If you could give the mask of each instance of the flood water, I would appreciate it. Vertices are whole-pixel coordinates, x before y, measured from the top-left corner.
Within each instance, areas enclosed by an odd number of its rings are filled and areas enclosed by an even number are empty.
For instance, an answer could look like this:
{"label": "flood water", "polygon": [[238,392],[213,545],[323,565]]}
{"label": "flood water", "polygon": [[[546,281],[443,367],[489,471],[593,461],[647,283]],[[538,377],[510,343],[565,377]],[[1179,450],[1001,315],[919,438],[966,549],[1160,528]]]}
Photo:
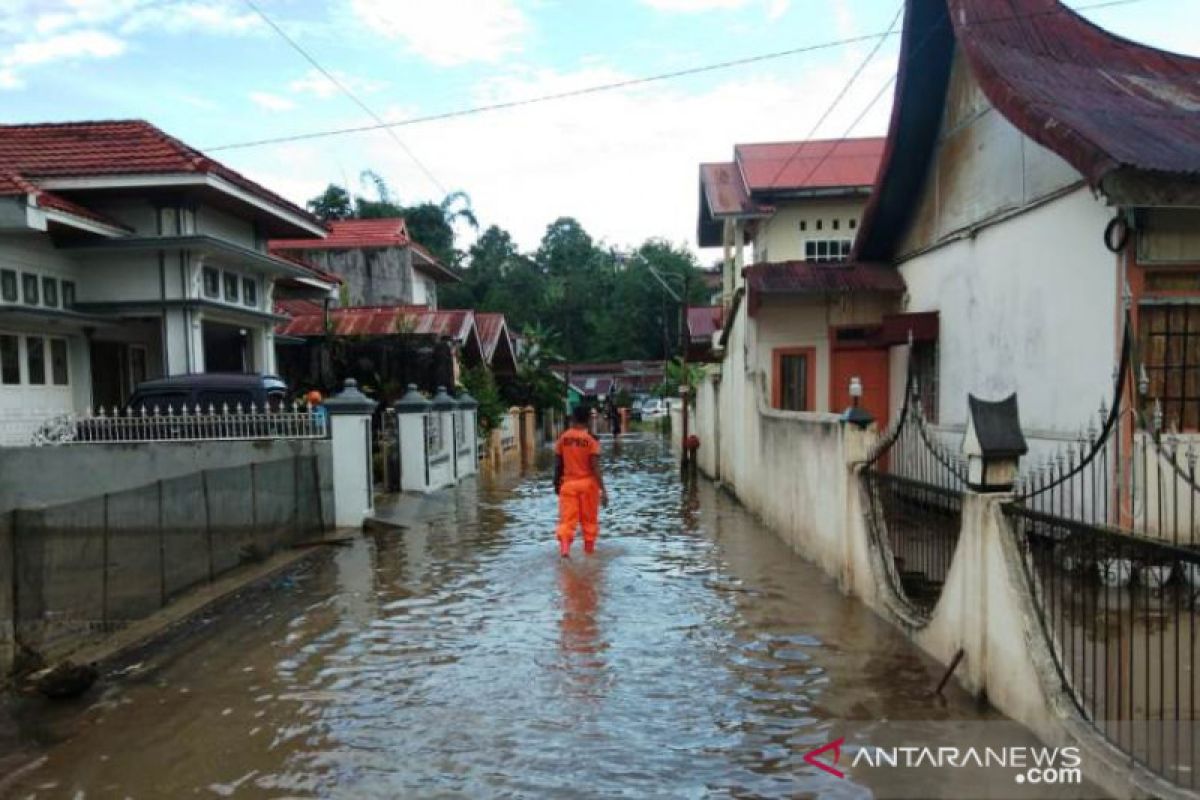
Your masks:
{"label": "flood water", "polygon": [[406,530],[368,535],[152,650],[121,666],[82,700],[65,705],[11,698],[0,713],[0,735],[12,773],[0,786],[7,797],[707,797],[861,797],[902,791],[912,796],[979,797],[979,778],[954,770],[829,774],[804,763],[802,754],[839,736],[860,743],[881,720],[904,720],[923,728],[926,744],[956,741],[956,725],[998,718],[951,685],[943,701],[930,696],[943,670],[766,531],[740,505],[705,482],[685,489],[660,441],[649,439],[605,446],[612,506],[603,512],[598,554],[560,562],[553,539],[555,502],[545,470],[468,482],[442,499],[429,519]]}

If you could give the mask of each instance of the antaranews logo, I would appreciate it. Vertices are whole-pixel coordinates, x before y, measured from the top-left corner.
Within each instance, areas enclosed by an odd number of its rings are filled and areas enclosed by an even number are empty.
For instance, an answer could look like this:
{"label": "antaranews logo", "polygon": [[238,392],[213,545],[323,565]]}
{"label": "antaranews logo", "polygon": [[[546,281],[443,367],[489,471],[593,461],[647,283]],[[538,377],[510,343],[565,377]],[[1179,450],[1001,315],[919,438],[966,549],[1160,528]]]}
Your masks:
{"label": "antaranews logo", "polygon": [[[1019,784],[1061,785],[1083,783],[1082,758],[1078,746],[1054,747],[1017,745],[1000,747],[921,746],[861,747],[856,750],[850,762],[850,768],[948,769],[991,768],[1014,770],[1013,781]],[[838,768],[845,739],[841,737],[803,755],[804,762],[838,778],[845,778],[845,773]]]}

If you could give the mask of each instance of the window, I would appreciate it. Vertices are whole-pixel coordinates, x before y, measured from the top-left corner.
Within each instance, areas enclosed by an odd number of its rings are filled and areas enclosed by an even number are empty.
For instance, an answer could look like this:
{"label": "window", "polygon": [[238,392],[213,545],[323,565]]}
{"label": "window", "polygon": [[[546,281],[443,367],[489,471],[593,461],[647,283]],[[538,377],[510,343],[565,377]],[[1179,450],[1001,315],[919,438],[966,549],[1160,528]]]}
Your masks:
{"label": "window", "polygon": [[62,300],[62,306],[66,309],[73,309],[76,302],[75,282],[63,280],[61,284]]}
{"label": "window", "polygon": [[69,385],[68,349],[66,339],[54,338],[50,341],[51,373],[53,384],[57,386],[64,386]]}
{"label": "window", "polygon": [[239,279],[237,275],[226,273],[223,275],[224,281],[224,299],[228,302],[237,302],[239,297]]}
{"label": "window", "polygon": [[1139,331],[1144,364],[1150,384],[1150,395],[1161,403],[1166,430],[1200,431],[1200,306],[1179,303],[1142,305],[1139,310]]}
{"label": "window", "polygon": [[26,338],[28,383],[32,385],[44,385],[46,381],[45,342],[44,337],[30,336]]}
{"label": "window", "polygon": [[59,304],[58,280],[52,277],[42,277],[42,300],[44,305],[48,307],[57,308]]}
{"label": "window", "polygon": [[935,425],[938,420],[938,350],[936,342],[927,341],[925,342],[914,342],[910,356],[912,363],[913,376],[916,382],[919,400],[926,419]]}
{"label": "window", "polygon": [[22,273],[23,299],[24,303],[31,305],[37,305],[39,302],[39,280],[37,275]]}
{"label": "window", "polygon": [[856,229],[857,223],[856,218],[850,218],[848,221],[848,226],[850,230]]}
{"label": "window", "polygon": [[18,298],[17,279],[17,273],[13,270],[2,270],[0,273],[0,296],[6,302],[17,302]]}
{"label": "window", "polygon": [[220,275],[217,269],[210,267],[203,267],[203,290],[205,297],[216,299],[220,298]]}
{"label": "window", "polygon": [[19,341],[16,335],[0,335],[0,381],[5,385],[17,385],[21,384],[20,368]]}
{"label": "window", "polygon": [[799,227],[801,232],[805,232],[807,229],[807,220],[800,220]]}
{"label": "window", "polygon": [[823,229],[823,220],[821,219],[817,219],[815,225],[816,230],[818,230],[818,231]]}
{"label": "window", "polygon": [[242,289],[243,301],[246,306],[254,307],[258,307],[257,288],[257,284],[255,280],[251,278],[242,278]]}
{"label": "window", "polygon": [[248,391],[224,390],[206,390],[198,393],[197,400],[203,411],[207,412],[210,407],[220,414],[226,409],[230,412],[236,412],[239,404],[244,412],[250,412],[254,400],[253,395]]}
{"label": "window", "polygon": [[840,221],[837,217],[832,220],[832,230],[839,230],[840,226]]}
{"label": "window", "polygon": [[849,256],[852,246],[852,240],[846,239],[812,239],[805,242],[805,260],[812,261],[835,262],[845,261]]}
{"label": "window", "polygon": [[774,407],[781,410],[798,411],[810,411],[813,407],[815,384],[815,350],[811,348],[781,348],[773,351],[774,373],[774,381],[772,397]]}

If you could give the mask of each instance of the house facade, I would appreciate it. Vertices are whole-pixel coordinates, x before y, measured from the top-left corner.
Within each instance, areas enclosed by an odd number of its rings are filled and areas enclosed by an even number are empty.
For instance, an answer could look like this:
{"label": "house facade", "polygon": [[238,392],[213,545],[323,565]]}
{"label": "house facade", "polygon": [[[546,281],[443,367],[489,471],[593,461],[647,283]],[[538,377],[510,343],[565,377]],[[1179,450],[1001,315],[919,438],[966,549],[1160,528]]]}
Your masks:
{"label": "house facade", "polygon": [[[732,162],[700,165],[699,245],[724,247],[722,332],[716,337],[715,356],[728,359],[728,335],[733,326],[743,327],[739,340],[741,375],[761,385],[771,406],[790,411],[824,411],[845,406],[849,375],[855,374],[884,391],[888,384],[888,352],[881,339],[883,318],[892,308],[903,285],[886,270],[848,260],[883,149],[882,138],[737,145]],[[886,402],[877,411],[886,415]]]}
{"label": "house facade", "polygon": [[145,122],[125,121],[0,126],[0,409],[10,436],[22,436],[38,418],[123,404],[139,381],[159,376],[210,371],[273,372],[275,368],[273,296],[277,280],[290,279],[333,287],[302,265],[270,255],[266,245],[271,236],[322,237],[326,233],[320,222],[302,209]]}
{"label": "house facade", "polygon": [[1189,432],[1200,428],[1200,162],[1200,60],[1158,51],[1111,35],[1052,0],[1017,0],[1010,5],[1011,20],[994,22],[992,4],[977,0],[909,0],[887,152],[852,255],[857,259],[891,264],[907,287],[899,310],[923,318],[930,336],[911,353],[907,343],[892,347],[891,406],[899,406],[909,359],[944,428],[956,433],[965,428],[968,393],[994,400],[1018,392],[1022,422],[1032,447],[1050,450],[1077,436],[1110,397],[1127,311],[1139,340],[1149,398],[1160,402],[1166,429]]}
{"label": "house facade", "polygon": [[347,307],[376,306],[424,306],[434,310],[438,308],[437,285],[461,280],[455,272],[440,263],[423,247],[410,238],[404,218],[335,220],[328,223],[328,235],[318,241],[310,238],[279,239],[271,241],[270,248],[274,254],[299,258],[322,271],[339,277],[343,283],[338,304]]}

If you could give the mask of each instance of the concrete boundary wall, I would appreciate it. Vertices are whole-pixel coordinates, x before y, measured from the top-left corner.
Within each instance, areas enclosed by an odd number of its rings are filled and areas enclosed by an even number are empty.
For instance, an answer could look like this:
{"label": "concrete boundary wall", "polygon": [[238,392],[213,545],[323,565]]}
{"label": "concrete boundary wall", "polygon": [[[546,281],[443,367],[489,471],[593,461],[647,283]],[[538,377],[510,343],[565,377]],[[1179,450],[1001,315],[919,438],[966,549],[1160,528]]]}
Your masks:
{"label": "concrete boundary wall", "polygon": [[1007,496],[965,494],[959,542],[938,604],[928,619],[921,618],[895,589],[894,564],[887,544],[872,537],[868,516],[872,511],[860,473],[876,434],[848,426],[832,415],[782,412],[766,407],[764,388],[755,373],[732,372],[727,359],[724,378],[704,380],[697,392],[696,428],[702,439],[699,468],[732,491],[736,497],[800,554],[821,566],[841,587],[908,634],[916,644],[946,666],[960,648],[965,655],[954,676],[968,690],[987,699],[1050,746],[1078,745],[1084,757],[1085,777],[1117,797],[1193,797],[1133,763],[1079,714],[1058,675],[1050,645],[1042,629],[1016,540],[1000,508]]}
{"label": "concrete boundary wall", "polygon": [[316,456],[320,461],[320,474],[327,477],[322,486],[324,508],[333,515],[331,444],[328,439],[270,439],[272,440],[88,444],[0,449],[0,512],[59,504],[147,485],[162,479],[181,477],[207,470],[220,469],[296,457]]}

